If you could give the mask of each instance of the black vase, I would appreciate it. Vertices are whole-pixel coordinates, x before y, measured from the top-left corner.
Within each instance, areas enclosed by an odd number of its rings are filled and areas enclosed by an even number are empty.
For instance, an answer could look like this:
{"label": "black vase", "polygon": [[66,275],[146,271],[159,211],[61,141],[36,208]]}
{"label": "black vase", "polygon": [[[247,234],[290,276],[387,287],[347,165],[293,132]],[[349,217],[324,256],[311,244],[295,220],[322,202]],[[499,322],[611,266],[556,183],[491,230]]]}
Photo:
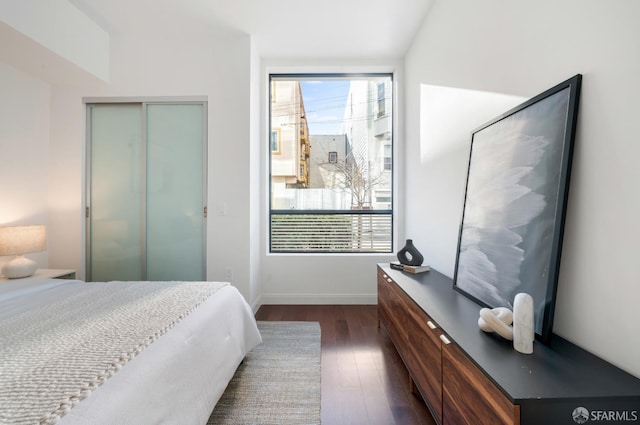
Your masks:
{"label": "black vase", "polygon": [[407,239],[404,247],[397,253],[397,257],[400,263],[404,265],[414,266],[418,266],[422,265],[423,261],[423,257],[414,245],[411,239]]}

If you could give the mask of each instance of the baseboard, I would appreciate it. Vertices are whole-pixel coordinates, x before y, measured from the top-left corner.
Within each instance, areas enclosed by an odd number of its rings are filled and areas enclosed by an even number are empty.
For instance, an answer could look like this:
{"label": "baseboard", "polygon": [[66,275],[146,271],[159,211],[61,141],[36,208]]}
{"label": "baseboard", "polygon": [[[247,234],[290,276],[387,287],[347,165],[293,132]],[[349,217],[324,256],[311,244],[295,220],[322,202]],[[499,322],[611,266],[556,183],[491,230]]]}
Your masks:
{"label": "baseboard", "polygon": [[251,304],[251,308],[254,314],[255,315],[260,307],[262,304],[263,306],[262,297],[260,294],[255,301]]}
{"label": "baseboard", "polygon": [[264,294],[259,297],[255,304],[257,307],[255,311],[262,305],[272,305],[276,304],[281,305],[373,305],[377,304],[377,294]]}

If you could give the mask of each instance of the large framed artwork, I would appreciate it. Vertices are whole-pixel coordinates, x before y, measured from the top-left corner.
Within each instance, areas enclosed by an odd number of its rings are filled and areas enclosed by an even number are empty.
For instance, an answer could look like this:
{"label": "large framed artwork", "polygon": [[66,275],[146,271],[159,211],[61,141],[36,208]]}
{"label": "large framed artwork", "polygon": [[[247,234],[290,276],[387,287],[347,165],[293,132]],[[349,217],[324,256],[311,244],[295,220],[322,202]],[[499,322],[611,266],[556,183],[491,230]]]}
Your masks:
{"label": "large framed artwork", "polygon": [[533,297],[536,339],[546,344],[551,337],[573,148],[578,110],[581,75],[576,75],[492,120],[472,132],[471,149],[454,276],[454,288],[486,307],[512,307],[516,293],[527,293]]}

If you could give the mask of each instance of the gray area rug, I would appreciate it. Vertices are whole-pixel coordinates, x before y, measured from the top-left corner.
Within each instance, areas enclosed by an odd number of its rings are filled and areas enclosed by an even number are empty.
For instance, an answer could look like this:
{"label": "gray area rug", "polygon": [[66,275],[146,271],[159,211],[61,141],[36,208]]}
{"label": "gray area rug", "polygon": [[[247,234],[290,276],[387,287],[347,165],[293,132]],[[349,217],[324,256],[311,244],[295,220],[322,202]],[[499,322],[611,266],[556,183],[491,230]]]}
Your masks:
{"label": "gray area rug", "polygon": [[244,362],[240,365],[222,397],[216,406],[207,425],[250,425],[303,425],[320,424],[320,363],[321,357],[320,340],[321,330],[318,322],[271,322],[259,321],[258,325],[264,342],[253,349],[245,358]]}

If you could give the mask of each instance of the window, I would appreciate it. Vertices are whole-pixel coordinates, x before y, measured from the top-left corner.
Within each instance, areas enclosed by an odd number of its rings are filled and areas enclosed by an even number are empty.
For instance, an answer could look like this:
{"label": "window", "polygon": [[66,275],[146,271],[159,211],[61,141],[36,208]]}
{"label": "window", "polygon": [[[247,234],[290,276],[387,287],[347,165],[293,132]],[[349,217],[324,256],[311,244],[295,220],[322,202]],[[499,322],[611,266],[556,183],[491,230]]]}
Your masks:
{"label": "window", "polygon": [[270,139],[271,153],[274,154],[280,154],[280,131],[277,129],[273,129],[271,130]]}
{"label": "window", "polygon": [[270,79],[270,125],[271,131],[270,180],[270,253],[393,253],[392,133],[392,119],[375,120],[380,117],[380,96],[384,114],[391,116],[391,104],[386,102],[392,83],[392,74],[325,74],[319,75],[297,74],[271,74]]}
{"label": "window", "polygon": [[383,164],[383,169],[386,170],[390,171],[392,168],[392,158],[391,154],[392,150],[390,144],[386,144],[384,145]]}
{"label": "window", "polygon": [[381,117],[385,115],[386,113],[386,97],[385,82],[379,82],[377,85],[377,102],[378,110],[377,117]]}

